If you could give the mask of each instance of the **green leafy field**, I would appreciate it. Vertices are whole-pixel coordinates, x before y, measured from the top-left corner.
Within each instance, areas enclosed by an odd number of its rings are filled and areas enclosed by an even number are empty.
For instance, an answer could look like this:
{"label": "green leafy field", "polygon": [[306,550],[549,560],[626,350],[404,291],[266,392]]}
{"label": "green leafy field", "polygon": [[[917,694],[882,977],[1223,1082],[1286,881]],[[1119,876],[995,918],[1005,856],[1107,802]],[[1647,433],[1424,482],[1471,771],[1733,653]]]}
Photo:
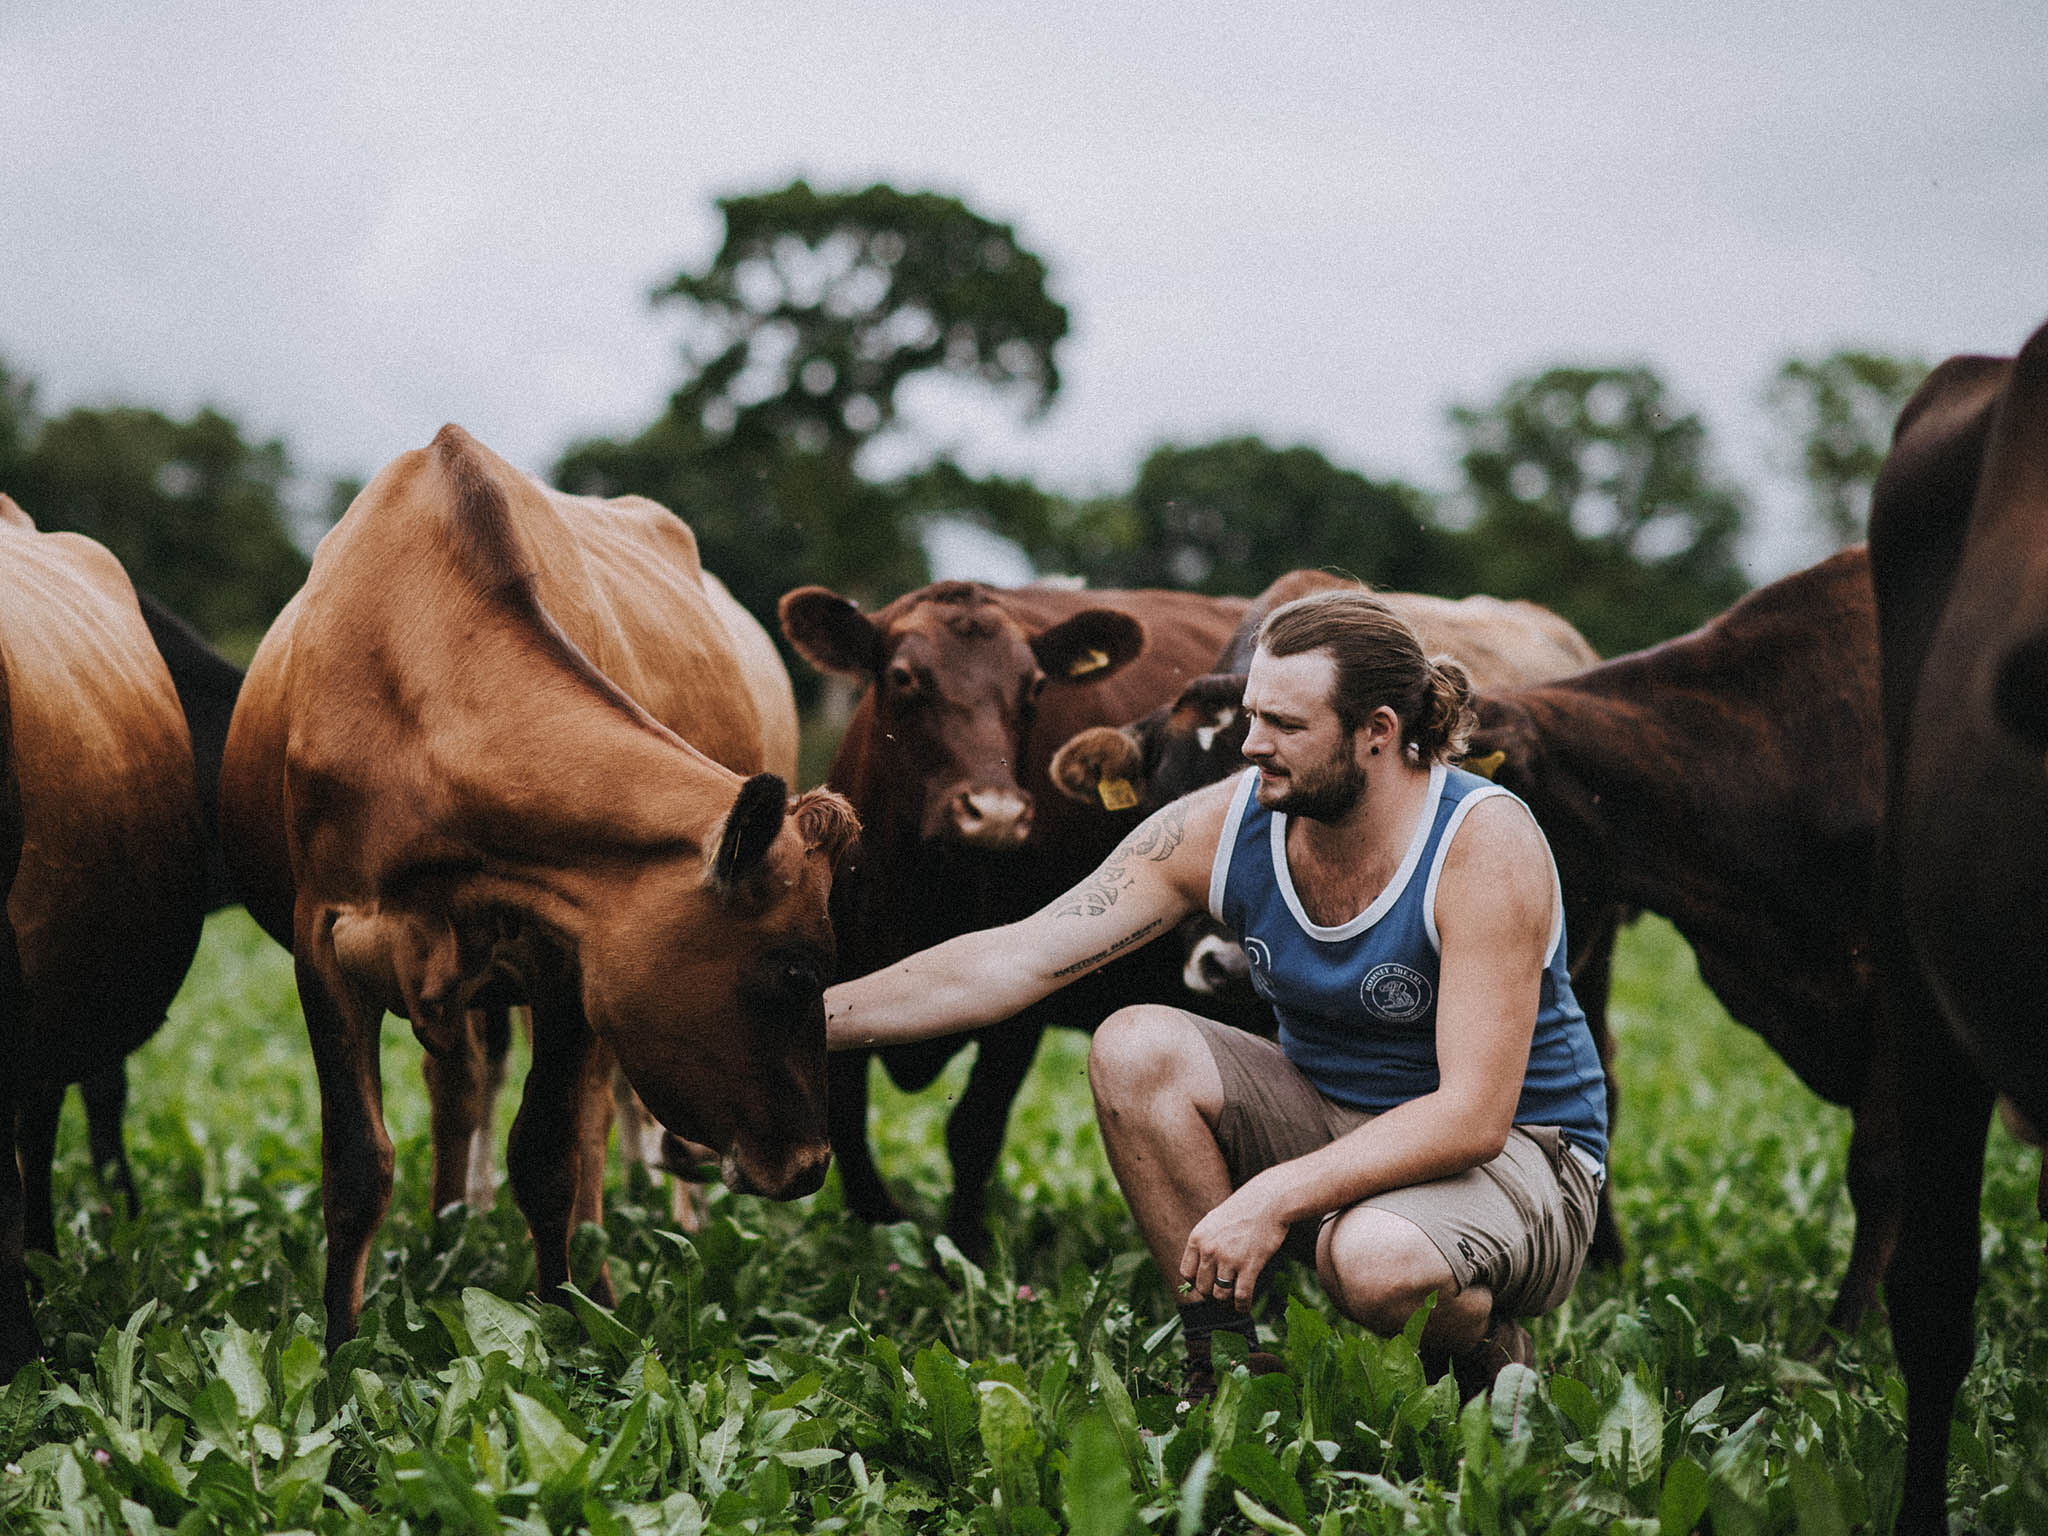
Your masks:
{"label": "green leafy field", "polygon": [[[62,1257],[44,1269],[38,1317],[51,1355],[0,1395],[0,1530],[559,1531],[835,1530],[1032,1532],[1685,1530],[1837,1532],[1886,1526],[1895,1503],[1904,1395],[1881,1322],[1816,1355],[1850,1230],[1841,1174],[1848,1120],[1814,1101],[1761,1044],[1720,1015],[1671,930],[1646,919],[1625,938],[1616,998],[1625,1099],[1613,1161],[1630,1265],[1583,1281],[1571,1303],[1537,1326],[1541,1371],[1509,1370],[1491,1401],[1461,1411],[1447,1384],[1425,1389],[1413,1348],[1339,1323],[1307,1273],[1275,1286],[1264,1331],[1290,1363],[1287,1376],[1229,1376],[1213,1406],[1181,1413],[1170,1390],[1179,1362],[1164,1295],[1110,1181],[1088,1107],[1081,1039],[1051,1040],[1012,1123],[997,1203],[998,1255],[984,1272],[910,1225],[870,1231],[843,1218],[835,1188],[789,1207],[715,1193],[712,1226],[694,1241],[663,1230],[664,1191],[615,1179],[607,1231],[582,1233],[579,1274],[608,1251],[618,1309],[541,1310],[526,1301],[531,1255],[508,1193],[488,1213],[429,1215],[418,1050],[401,1024],[387,1025],[384,1075],[400,1175],[359,1338],[327,1358],[320,1347],[317,1100],[287,959],[237,913],[217,917],[168,1026],[134,1061],[130,1135],[147,1210],[110,1212],[68,1119],[58,1180]],[[1994,1129],[1977,1362],[1959,1407],[1951,1471],[1955,1510],[1991,1530],[2048,1529],[2048,1326],[2033,1157]],[[882,1162],[930,1231],[942,1199],[941,1125],[960,1067],[915,1100],[881,1088],[874,1112]]]}

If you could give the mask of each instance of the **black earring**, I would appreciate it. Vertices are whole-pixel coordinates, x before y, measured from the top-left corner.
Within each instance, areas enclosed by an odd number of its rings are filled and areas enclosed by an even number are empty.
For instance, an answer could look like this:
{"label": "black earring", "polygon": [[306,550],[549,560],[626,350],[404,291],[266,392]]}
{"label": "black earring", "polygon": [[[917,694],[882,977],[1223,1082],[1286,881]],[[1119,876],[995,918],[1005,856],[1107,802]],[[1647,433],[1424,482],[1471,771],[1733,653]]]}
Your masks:
{"label": "black earring", "polygon": [[1379,755],[1380,749],[1376,746],[1370,747],[1370,755]]}

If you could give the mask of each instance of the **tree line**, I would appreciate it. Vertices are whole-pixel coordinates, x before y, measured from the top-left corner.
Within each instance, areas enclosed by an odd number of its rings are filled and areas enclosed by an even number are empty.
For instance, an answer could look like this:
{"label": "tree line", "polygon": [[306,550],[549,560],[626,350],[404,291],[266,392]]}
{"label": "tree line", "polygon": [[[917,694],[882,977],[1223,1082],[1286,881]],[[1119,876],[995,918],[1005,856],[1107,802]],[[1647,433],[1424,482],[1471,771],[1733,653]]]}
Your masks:
{"label": "tree line", "polygon": [[[873,604],[928,579],[919,532],[932,517],[965,518],[1017,542],[1041,572],[1071,574],[1097,586],[1169,586],[1248,595],[1294,566],[1329,566],[1391,589],[1536,598],[1569,617],[1605,655],[1640,647],[1697,626],[1746,590],[1737,550],[1751,498],[1713,463],[1707,426],[1647,366],[1555,366],[1515,379],[1490,403],[1449,408],[1459,447],[1456,490],[1446,495],[1332,463],[1319,450],[1247,437],[1155,447],[1125,493],[1077,500],[1022,479],[976,476],[946,457],[889,479],[867,471],[868,447],[899,424],[905,384],[941,378],[996,395],[1030,418],[1055,404],[1068,311],[1050,295],[1048,266],[1004,225],[951,197],[884,186],[828,193],[802,182],[718,200],[726,236],[707,266],[680,272],[653,297],[684,316],[679,382],[661,413],[634,433],[571,443],[551,471],[556,485],[578,493],[650,495],[694,528],[708,564],[769,627],[781,592],[817,580]],[[33,382],[0,364],[0,484],[45,527],[81,530],[111,547],[136,579],[232,653],[245,653],[306,575],[306,558],[293,538],[292,465],[282,441],[250,442],[232,419],[209,407],[185,422],[137,405],[38,413]],[[1896,411],[1927,371],[1918,359],[1840,351],[1783,362],[1765,392],[1820,527],[1837,544],[1858,539]],[[344,481],[327,496],[330,521],[355,489]]]}

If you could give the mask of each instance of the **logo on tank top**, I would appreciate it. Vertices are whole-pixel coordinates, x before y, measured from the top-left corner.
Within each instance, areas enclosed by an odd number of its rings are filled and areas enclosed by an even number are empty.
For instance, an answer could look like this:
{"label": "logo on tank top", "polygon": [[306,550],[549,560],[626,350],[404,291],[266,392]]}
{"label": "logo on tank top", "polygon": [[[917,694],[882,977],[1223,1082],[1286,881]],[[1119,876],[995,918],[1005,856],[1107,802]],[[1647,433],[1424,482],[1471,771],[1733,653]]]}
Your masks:
{"label": "logo on tank top", "polygon": [[1262,939],[1249,936],[1240,941],[1250,966],[1250,977],[1256,994],[1270,1000],[1271,996],[1270,976],[1272,965],[1270,949]]}
{"label": "logo on tank top", "polygon": [[1410,1022],[1424,1014],[1432,1004],[1432,988],[1427,978],[1407,966],[1392,961],[1373,967],[1364,978],[1360,990],[1361,1002],[1368,1013],[1385,1022],[1398,1024]]}

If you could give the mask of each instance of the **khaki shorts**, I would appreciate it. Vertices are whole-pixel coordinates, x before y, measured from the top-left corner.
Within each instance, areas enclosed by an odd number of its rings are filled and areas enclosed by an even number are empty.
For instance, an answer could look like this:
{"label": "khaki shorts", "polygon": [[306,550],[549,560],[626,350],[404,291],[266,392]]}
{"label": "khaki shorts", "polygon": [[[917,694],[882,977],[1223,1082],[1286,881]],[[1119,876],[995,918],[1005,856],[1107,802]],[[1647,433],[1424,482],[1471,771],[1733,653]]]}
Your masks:
{"label": "khaki shorts", "polygon": [[[1460,1289],[1478,1282],[1492,1291],[1499,1316],[1540,1316],[1565,1300],[1580,1273],[1591,1237],[1601,1181],[1585,1153],[1575,1152],[1555,1126],[1515,1125],[1501,1155],[1458,1176],[1375,1195],[1359,1204],[1396,1213],[1423,1231],[1442,1254]],[[1269,1167],[1317,1150],[1373,1118],[1373,1114],[1328,1099],[1288,1060],[1277,1043],[1195,1015],[1183,1014],[1201,1030],[1222,1079],[1223,1107],[1215,1129],[1234,1188]],[[1342,1211],[1295,1224],[1281,1251],[1313,1264],[1320,1227]]]}

